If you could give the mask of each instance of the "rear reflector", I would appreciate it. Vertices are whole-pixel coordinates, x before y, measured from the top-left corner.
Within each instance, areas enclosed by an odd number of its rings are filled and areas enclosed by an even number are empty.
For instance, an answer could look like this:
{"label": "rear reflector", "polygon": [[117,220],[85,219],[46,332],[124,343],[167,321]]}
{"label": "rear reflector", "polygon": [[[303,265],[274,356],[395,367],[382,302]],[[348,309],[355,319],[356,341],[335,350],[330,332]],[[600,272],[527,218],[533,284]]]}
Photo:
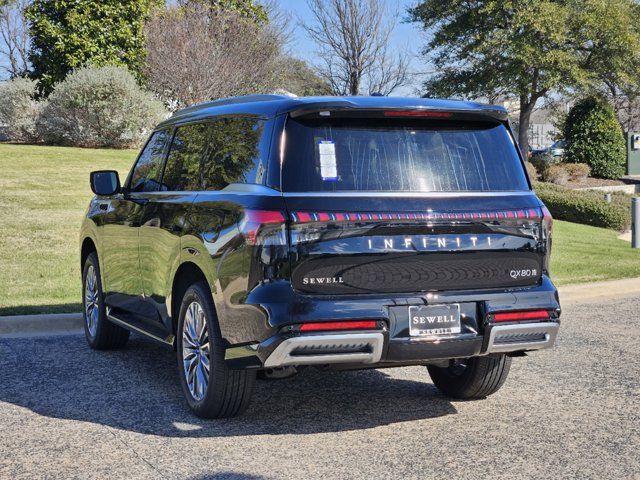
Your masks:
{"label": "rear reflector", "polygon": [[527,311],[505,312],[497,313],[493,314],[493,320],[497,322],[517,321],[528,320],[547,320],[551,317],[547,310],[534,310],[532,311]]}
{"label": "rear reflector", "polygon": [[365,320],[361,321],[330,322],[317,322],[301,324],[300,328],[300,332],[324,331],[347,330],[376,329],[378,329],[378,322],[374,320]]}
{"label": "rear reflector", "polygon": [[453,113],[441,111],[430,111],[414,110],[410,110],[398,111],[393,110],[389,111],[384,111],[384,117],[411,117],[434,118],[451,118]]}

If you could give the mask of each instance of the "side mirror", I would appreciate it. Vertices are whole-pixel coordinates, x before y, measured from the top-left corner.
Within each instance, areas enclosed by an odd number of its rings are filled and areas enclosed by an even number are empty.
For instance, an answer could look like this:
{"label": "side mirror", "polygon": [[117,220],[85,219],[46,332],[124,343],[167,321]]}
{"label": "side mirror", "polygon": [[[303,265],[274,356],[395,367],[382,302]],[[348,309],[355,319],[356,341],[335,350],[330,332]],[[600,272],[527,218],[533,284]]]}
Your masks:
{"label": "side mirror", "polygon": [[105,170],[101,171],[95,171],[90,173],[90,183],[92,191],[97,195],[102,196],[109,196],[120,192],[121,188],[118,173],[112,170]]}

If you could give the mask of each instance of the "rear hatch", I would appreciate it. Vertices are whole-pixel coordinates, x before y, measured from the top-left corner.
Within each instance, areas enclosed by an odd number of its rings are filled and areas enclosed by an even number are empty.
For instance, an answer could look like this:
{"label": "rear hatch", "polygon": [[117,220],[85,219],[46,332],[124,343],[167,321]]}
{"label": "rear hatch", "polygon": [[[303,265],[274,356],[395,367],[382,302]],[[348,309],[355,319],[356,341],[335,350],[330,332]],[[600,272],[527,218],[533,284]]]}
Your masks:
{"label": "rear hatch", "polygon": [[291,281],[294,289],[302,293],[326,295],[355,294],[388,294],[531,286],[540,282],[546,259],[545,228],[540,203],[532,192],[510,134],[503,123],[488,118],[445,112],[379,112],[321,112],[287,120],[282,181],[289,218]]}

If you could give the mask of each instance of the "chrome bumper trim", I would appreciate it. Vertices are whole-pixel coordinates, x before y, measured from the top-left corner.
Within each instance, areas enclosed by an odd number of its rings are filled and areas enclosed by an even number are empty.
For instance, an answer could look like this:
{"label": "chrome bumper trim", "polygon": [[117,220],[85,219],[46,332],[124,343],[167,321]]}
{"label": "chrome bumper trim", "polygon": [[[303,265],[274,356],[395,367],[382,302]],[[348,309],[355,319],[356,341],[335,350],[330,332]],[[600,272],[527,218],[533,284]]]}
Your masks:
{"label": "chrome bumper trim", "polygon": [[542,322],[535,323],[504,325],[495,325],[491,327],[487,348],[485,353],[498,353],[511,352],[525,350],[535,350],[553,347],[559,328],[559,323],[555,322]]}
{"label": "chrome bumper trim", "polygon": [[275,349],[265,361],[264,366],[269,368],[293,365],[302,365],[350,363],[370,364],[380,362],[384,343],[383,333],[344,333],[346,334],[307,335],[286,339]]}

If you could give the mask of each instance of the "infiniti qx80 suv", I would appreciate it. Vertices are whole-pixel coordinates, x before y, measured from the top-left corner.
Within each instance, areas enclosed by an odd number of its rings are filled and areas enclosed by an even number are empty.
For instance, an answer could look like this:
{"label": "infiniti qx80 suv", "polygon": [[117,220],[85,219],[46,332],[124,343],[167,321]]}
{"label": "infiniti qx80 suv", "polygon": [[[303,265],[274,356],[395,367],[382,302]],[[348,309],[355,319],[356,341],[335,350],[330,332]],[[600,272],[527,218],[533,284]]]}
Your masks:
{"label": "infiniti qx80 suv", "polygon": [[512,358],[553,345],[559,326],[560,307],[557,292],[548,275],[552,218],[532,190],[504,108],[458,101],[372,97],[293,98],[265,95],[226,99],[186,108],[156,127],[123,183],[115,171],[96,171],[91,174],[93,197],[81,230],[81,258],[86,339],[91,347],[101,349],[123,347],[132,330],[175,348],[180,381],[189,407],[200,417],[234,416],[247,407],[256,377],[285,376],[310,365],[337,370],[424,365],[436,387],[451,397],[477,399],[496,392],[506,379]]}

